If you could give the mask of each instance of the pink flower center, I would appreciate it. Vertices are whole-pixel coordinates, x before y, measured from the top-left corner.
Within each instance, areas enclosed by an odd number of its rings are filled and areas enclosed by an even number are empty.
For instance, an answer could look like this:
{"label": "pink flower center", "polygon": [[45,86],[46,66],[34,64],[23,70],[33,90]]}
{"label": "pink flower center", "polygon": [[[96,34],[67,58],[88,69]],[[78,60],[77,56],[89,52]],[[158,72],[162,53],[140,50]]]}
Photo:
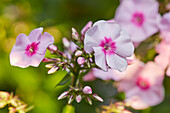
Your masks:
{"label": "pink flower center", "polygon": [[136,83],[138,87],[139,87],[143,90],[146,90],[150,88],[150,85],[148,80],[143,78],[138,78]]}
{"label": "pink flower center", "polygon": [[37,53],[38,49],[39,41],[38,43],[34,42],[31,44],[27,45],[26,49],[25,50],[25,54],[29,57],[30,57],[35,54]]}
{"label": "pink flower center", "polygon": [[104,36],[104,40],[101,40],[101,42],[99,46],[101,46],[103,51],[105,54],[106,56],[106,54],[110,55],[114,54],[116,49],[116,44],[115,46],[116,43],[111,40],[113,39],[105,37]]}
{"label": "pink flower center", "polygon": [[139,27],[141,27],[143,24],[145,19],[144,18],[144,14],[140,12],[135,12],[137,13],[134,13],[131,20],[133,24],[134,24]]}

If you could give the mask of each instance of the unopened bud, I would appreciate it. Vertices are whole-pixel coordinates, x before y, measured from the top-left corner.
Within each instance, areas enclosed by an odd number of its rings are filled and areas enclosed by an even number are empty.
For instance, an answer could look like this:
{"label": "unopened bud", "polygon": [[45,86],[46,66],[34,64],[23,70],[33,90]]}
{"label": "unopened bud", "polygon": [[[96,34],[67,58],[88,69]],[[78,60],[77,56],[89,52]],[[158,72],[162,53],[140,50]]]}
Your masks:
{"label": "unopened bud", "polygon": [[80,56],[84,53],[82,51],[78,50],[77,50],[75,54],[76,57]]}
{"label": "unopened bud", "polygon": [[85,58],[83,57],[78,57],[77,62],[79,65],[83,65],[85,62]]}
{"label": "unopened bud", "polygon": [[7,104],[7,102],[9,99],[10,94],[7,92],[0,91],[0,108],[2,108],[6,106]]}
{"label": "unopened bud", "polygon": [[92,105],[92,101],[91,98],[88,97],[86,98],[88,103],[91,105]]}
{"label": "unopened bud", "polygon": [[68,105],[69,104],[74,100],[74,96],[72,95],[71,95],[68,101]]}
{"label": "unopened bud", "polygon": [[87,86],[86,85],[83,89],[83,92],[86,94],[92,94],[92,90],[91,87]]}
{"label": "unopened bud", "polygon": [[79,35],[74,27],[73,29],[72,27],[72,37],[74,40],[78,40],[79,39]]}
{"label": "unopened bud", "polygon": [[49,44],[48,50],[52,53],[56,52],[58,50],[57,46],[56,46],[52,44],[50,46]]}
{"label": "unopened bud", "polygon": [[60,100],[68,96],[69,94],[69,92],[67,91],[63,92],[58,98],[58,100]]}
{"label": "unopened bud", "polygon": [[54,60],[47,58],[45,58],[41,61],[44,62],[50,62]]}
{"label": "unopened bud", "polygon": [[101,102],[103,102],[103,99],[96,94],[91,95],[94,96],[92,97]]}
{"label": "unopened bud", "polygon": [[55,66],[55,64],[48,64],[44,66],[47,68],[51,68]]}
{"label": "unopened bud", "polygon": [[87,30],[91,27],[92,27],[92,21],[89,21],[84,27],[81,31],[81,34],[84,35]]}
{"label": "unopened bud", "polygon": [[76,98],[77,103],[79,103],[82,99],[81,95],[77,95]]}
{"label": "unopened bud", "polygon": [[70,42],[65,38],[62,39],[64,47],[68,48],[70,46]]}
{"label": "unopened bud", "polygon": [[52,74],[56,72],[59,68],[58,66],[53,66],[48,72],[48,74]]}
{"label": "unopened bud", "polygon": [[16,109],[14,107],[10,107],[8,108],[9,112],[10,113],[16,113]]}

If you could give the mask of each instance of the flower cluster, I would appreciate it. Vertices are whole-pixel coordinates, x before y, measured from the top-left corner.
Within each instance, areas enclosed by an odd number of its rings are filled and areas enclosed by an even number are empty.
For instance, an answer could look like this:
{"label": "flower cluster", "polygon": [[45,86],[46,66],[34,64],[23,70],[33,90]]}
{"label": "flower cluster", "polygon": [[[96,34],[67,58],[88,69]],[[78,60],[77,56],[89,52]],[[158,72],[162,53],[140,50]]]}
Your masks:
{"label": "flower cluster", "polygon": [[[34,29],[27,37],[24,33],[17,36],[16,43],[10,52],[10,61],[11,65],[24,68],[30,66],[38,67],[41,62],[49,63],[44,66],[49,69],[47,74],[52,74],[58,71],[65,71],[68,73],[63,78],[59,84],[69,83],[69,90],[62,93],[58,98],[58,100],[68,98],[68,104],[71,104],[75,99],[79,104],[83,98],[91,105],[92,103],[92,98],[103,103],[103,99],[92,91],[91,86],[83,86],[83,81],[91,81],[97,78],[104,80],[114,80],[114,87],[116,87],[119,93],[124,91],[125,97],[122,102],[111,103],[111,106],[103,106],[103,113],[115,112],[120,113],[131,113],[124,107],[131,107],[135,109],[145,109],[151,106],[155,106],[164,100],[164,89],[163,82],[165,73],[170,76],[170,11],[162,16],[159,13],[159,3],[155,0],[121,0],[120,5],[117,10],[114,19],[105,21],[106,20],[100,20],[94,23],[88,22],[82,30],[80,34],[73,27],[70,40],[64,37],[62,40],[63,44],[63,49],[59,49],[56,45],[53,45],[54,41],[54,37],[45,31],[42,35],[43,29],[41,28]],[[138,58],[138,54],[133,51],[138,49],[147,38],[155,36],[160,37],[161,42],[156,47],[155,56],[152,61],[147,61],[143,62]],[[55,57],[45,56],[46,50]]]}
{"label": "flower cluster", "polygon": [[[125,71],[127,67],[128,63],[126,57],[130,57],[134,51],[134,47],[128,33],[122,29],[121,25],[113,21],[105,21],[103,20],[96,22],[92,25],[92,21],[88,22],[82,30],[80,36],[76,30],[76,29],[72,28],[72,36],[70,42],[67,38],[63,38],[63,45],[64,51],[59,50],[57,46],[53,45],[54,41],[53,36],[46,32],[42,34],[43,29],[39,28],[35,29],[27,36],[24,34],[17,35],[16,43],[11,51],[10,57],[10,61],[11,65],[18,66],[24,68],[29,66],[33,66],[37,67],[41,61],[48,63],[45,67],[49,69],[48,74],[52,74],[60,70],[65,70],[69,73],[64,77],[71,77],[72,82],[70,82],[71,88],[67,91],[61,94],[57,99],[61,99],[67,97],[68,97],[68,104],[70,104],[75,98],[78,103],[83,99],[81,98],[85,98],[89,104],[92,104],[91,98],[102,102],[104,100],[96,94],[92,94],[91,88],[87,86],[83,88],[82,82],[82,78],[91,68],[100,70],[104,73],[111,70]],[[52,58],[47,56],[48,57],[44,58],[47,48],[50,52],[50,53],[56,56]]]}
{"label": "flower cluster", "polygon": [[67,97],[69,98],[68,103],[68,104],[72,104],[71,103],[75,98],[78,104],[79,103],[80,103],[82,99],[82,98],[86,98],[84,99],[91,105],[92,105],[92,101],[91,98],[101,102],[103,102],[103,99],[96,94],[92,94],[92,90],[91,87],[87,86],[86,85],[83,89],[75,88],[70,88],[70,90],[68,91],[63,92],[58,98],[58,100],[63,99]]}
{"label": "flower cluster", "polygon": [[9,113],[18,113],[16,112],[21,113],[25,113],[32,109],[33,107],[32,106],[28,107],[27,108],[27,104],[26,104],[22,101],[16,96],[13,96],[13,93],[9,94],[8,92],[0,91],[0,108],[2,108],[6,106],[7,104],[9,108],[7,109],[9,109]]}

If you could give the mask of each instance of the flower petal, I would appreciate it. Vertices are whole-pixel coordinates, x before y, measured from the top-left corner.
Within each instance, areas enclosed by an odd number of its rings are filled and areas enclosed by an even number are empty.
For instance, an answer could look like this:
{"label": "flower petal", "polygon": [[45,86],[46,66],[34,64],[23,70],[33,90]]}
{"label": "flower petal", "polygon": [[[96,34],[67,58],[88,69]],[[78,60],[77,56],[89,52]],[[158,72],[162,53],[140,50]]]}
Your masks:
{"label": "flower petal", "polygon": [[105,52],[103,52],[101,47],[93,47],[95,54],[95,61],[96,65],[97,65],[102,69],[105,71],[107,71],[108,70],[106,64],[106,57],[104,53]]}
{"label": "flower petal", "polygon": [[28,36],[28,37],[31,43],[32,42],[37,42],[35,41],[39,40],[40,37],[43,31],[43,28],[41,27],[39,28],[35,28],[37,29],[32,30]]}
{"label": "flower petal", "polygon": [[111,36],[112,40],[115,40],[117,37],[118,39],[119,34],[120,36],[121,26],[120,25],[112,21],[109,21],[111,22],[101,20],[101,21],[96,22],[94,25],[94,26],[98,26],[99,32],[101,32],[101,34],[103,37],[104,38],[105,37],[110,38]]}
{"label": "flower petal", "polygon": [[121,56],[124,57],[129,57],[133,54],[134,50],[134,45],[133,45],[129,35],[128,34],[128,33],[122,30],[119,37],[115,40],[116,44],[116,49],[115,53],[116,53]]}
{"label": "flower petal", "polygon": [[28,43],[29,45],[29,41],[28,38],[25,34],[21,33],[23,34],[19,34],[16,39],[16,44],[13,46],[19,47],[17,46],[21,46],[23,50],[24,50],[27,45]]}
{"label": "flower petal", "polygon": [[122,72],[123,70],[124,72],[127,66],[127,62],[126,59],[122,57],[117,55],[118,54],[114,54],[110,55],[106,54],[106,57],[107,63],[110,67],[120,71]]}
{"label": "flower petal", "polygon": [[90,28],[86,31],[85,35],[84,44],[85,51],[89,53],[93,51],[93,47],[96,47],[100,45],[98,44],[100,44],[103,37],[101,37],[101,33],[99,31],[98,26],[95,26]]}
{"label": "flower petal", "polygon": [[38,48],[39,48],[38,53],[45,54],[45,52],[47,48],[50,44],[54,43],[54,39],[53,36],[46,32],[44,32],[44,33],[41,37],[40,42]]}

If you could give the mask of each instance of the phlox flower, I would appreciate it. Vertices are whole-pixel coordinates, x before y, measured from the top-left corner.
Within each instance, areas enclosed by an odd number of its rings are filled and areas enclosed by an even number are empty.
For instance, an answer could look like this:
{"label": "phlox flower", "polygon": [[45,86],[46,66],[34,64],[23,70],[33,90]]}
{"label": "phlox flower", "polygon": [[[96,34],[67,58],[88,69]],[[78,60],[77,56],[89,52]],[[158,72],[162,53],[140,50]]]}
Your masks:
{"label": "phlox flower", "polygon": [[108,71],[106,72],[102,70],[95,68],[93,68],[90,72],[83,77],[83,80],[86,81],[92,81],[96,79],[97,78],[99,78],[103,80],[113,80],[117,81],[121,80],[124,76],[125,75],[119,75],[119,73],[122,73],[114,69],[108,69]]}
{"label": "phlox flower", "polygon": [[[92,81],[96,79],[97,78],[104,80],[113,80],[118,81],[124,78],[125,74],[122,74],[122,72],[120,72],[114,69],[108,69],[108,71],[106,72],[102,70],[95,68],[91,68],[93,69],[89,71],[83,78],[84,81]],[[132,65],[134,62],[135,64],[136,58],[134,54],[132,56],[127,58],[128,65]]]}
{"label": "phlox flower", "polygon": [[46,32],[45,31],[43,35],[42,36],[43,28],[39,28],[35,29],[27,36],[24,34],[23,33],[18,35],[16,41],[16,42],[11,51],[10,56],[10,61],[11,65],[16,66],[18,66],[24,68],[29,66],[33,66],[37,67],[43,59],[44,58],[47,47],[51,44],[54,43],[54,39],[53,36]]}
{"label": "phlox flower", "polygon": [[160,23],[160,28],[161,38],[167,42],[170,43],[170,12],[169,12],[165,14],[164,14]]}
{"label": "phlox flower", "polygon": [[133,53],[134,51],[134,47],[132,43],[128,34],[122,29],[120,25],[112,21],[106,21],[102,20],[104,21],[99,21],[97,22],[85,32],[84,47],[84,48],[87,53],[92,53],[90,52],[94,51],[95,58],[95,62],[97,66],[98,66],[105,71],[109,70],[108,69],[108,66],[115,69],[120,71],[124,71],[126,69],[127,65],[126,57],[130,57]]}
{"label": "phlox flower", "polygon": [[[164,40],[162,40],[160,44],[156,46],[156,51],[157,51],[159,55],[155,57],[155,62],[161,66],[162,68],[162,69],[166,70],[166,75],[169,76],[170,76],[170,43],[168,43]],[[166,69],[167,67],[167,71]]]}
{"label": "phlox flower", "polygon": [[138,44],[142,41],[146,39],[157,32],[159,27],[158,27],[161,17],[159,13],[158,14],[159,5],[157,1],[155,0],[122,0],[119,7],[117,9],[116,14],[114,20],[122,25],[122,26],[130,35],[133,42],[133,43]]}
{"label": "phlox flower", "polygon": [[128,103],[129,103],[132,108],[137,109],[145,109],[151,106],[157,105],[158,104],[163,100],[164,96],[164,90],[163,86],[164,72],[159,66],[159,65],[153,62],[149,62],[146,64],[143,63],[139,61],[136,61],[136,63],[129,65],[126,71],[121,73],[122,74],[126,75],[125,76],[121,81],[117,83],[118,91],[123,92],[125,92],[126,99],[124,100]]}

